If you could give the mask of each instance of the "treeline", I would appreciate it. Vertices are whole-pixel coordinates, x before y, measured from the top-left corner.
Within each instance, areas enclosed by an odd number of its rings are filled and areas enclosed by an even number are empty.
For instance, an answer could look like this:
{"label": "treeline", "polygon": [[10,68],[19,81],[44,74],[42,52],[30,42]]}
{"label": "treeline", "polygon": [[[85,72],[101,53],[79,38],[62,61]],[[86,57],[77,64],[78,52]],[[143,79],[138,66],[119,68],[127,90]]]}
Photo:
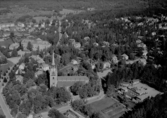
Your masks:
{"label": "treeline", "polygon": [[166,84],[167,78],[167,71],[166,73],[167,66],[164,66],[157,68],[153,65],[151,65],[147,64],[147,65],[143,67],[142,65],[136,63],[134,64],[125,66],[121,66],[121,67],[115,69],[112,74],[110,74],[106,77],[108,86],[113,85],[116,87],[118,87],[121,82],[124,81],[128,82],[134,79],[140,79],[142,82],[147,84],[161,91],[166,92],[167,90],[167,82]]}
{"label": "treeline", "polygon": [[124,114],[121,118],[166,118],[167,116],[167,111],[166,113],[167,105],[167,94],[165,93],[166,94],[156,96],[155,98],[149,98],[147,99],[143,102],[136,105],[133,109],[133,110],[128,112]]}

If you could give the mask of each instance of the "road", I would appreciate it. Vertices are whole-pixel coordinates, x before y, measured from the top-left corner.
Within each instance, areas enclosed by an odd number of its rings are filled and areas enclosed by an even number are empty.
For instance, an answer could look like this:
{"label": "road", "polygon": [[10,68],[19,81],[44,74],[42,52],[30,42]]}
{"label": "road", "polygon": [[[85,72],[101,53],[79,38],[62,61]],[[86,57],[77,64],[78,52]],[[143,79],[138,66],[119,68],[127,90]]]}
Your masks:
{"label": "road", "polygon": [[89,99],[87,99],[87,104],[91,104],[92,103],[100,100],[104,98],[105,96],[104,91],[102,89],[99,94],[99,95],[94,98],[93,96],[92,99],[87,98]]}
{"label": "road", "polygon": [[59,27],[58,27],[59,39],[56,45],[57,47],[60,43],[60,41],[62,37],[61,29],[62,30],[61,24],[61,20],[59,20]]}

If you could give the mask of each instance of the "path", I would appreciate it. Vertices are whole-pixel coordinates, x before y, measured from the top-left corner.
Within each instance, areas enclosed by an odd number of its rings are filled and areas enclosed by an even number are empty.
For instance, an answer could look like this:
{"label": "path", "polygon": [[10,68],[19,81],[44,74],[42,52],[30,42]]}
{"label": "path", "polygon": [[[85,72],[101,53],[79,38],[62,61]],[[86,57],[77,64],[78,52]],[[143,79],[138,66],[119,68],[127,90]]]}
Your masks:
{"label": "path", "polygon": [[60,43],[60,41],[62,37],[61,29],[62,30],[61,24],[61,20],[59,20],[59,21],[58,25],[59,23],[58,31],[59,35],[59,39],[56,45],[57,47]]}
{"label": "path", "polygon": [[88,100],[90,99],[88,98],[87,104],[91,104],[92,103],[100,100],[104,98],[105,96],[104,91],[102,89],[99,94],[99,95],[94,98],[93,96],[92,99]]}

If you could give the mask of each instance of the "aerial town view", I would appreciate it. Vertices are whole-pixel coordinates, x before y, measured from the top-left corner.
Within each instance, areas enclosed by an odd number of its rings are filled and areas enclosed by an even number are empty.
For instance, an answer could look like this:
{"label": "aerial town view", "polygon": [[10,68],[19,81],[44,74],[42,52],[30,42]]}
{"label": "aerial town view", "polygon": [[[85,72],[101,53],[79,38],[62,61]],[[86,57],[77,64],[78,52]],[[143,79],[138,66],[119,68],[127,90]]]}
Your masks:
{"label": "aerial town view", "polygon": [[0,0],[0,118],[167,118],[167,0]]}

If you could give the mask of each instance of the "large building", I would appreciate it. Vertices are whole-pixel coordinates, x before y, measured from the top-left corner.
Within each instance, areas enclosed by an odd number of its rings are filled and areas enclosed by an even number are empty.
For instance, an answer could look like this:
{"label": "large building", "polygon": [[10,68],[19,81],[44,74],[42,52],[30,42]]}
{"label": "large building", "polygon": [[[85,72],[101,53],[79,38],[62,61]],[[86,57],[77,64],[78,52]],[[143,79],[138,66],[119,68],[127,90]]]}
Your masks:
{"label": "large building", "polygon": [[36,51],[37,49],[41,50],[49,48],[51,45],[48,41],[44,41],[38,38],[39,39],[34,40],[30,39],[24,39],[21,43],[25,51],[26,49],[27,51],[27,46],[29,42],[33,45],[33,51]]}
{"label": "large building", "polygon": [[49,86],[52,87],[52,86],[59,87],[66,87],[71,86],[76,82],[80,81],[84,83],[88,83],[89,82],[89,78],[86,76],[58,76],[57,72],[58,74],[56,63],[55,65],[54,52],[52,55],[52,65],[50,67],[49,72],[50,76],[49,80],[50,78]]}

